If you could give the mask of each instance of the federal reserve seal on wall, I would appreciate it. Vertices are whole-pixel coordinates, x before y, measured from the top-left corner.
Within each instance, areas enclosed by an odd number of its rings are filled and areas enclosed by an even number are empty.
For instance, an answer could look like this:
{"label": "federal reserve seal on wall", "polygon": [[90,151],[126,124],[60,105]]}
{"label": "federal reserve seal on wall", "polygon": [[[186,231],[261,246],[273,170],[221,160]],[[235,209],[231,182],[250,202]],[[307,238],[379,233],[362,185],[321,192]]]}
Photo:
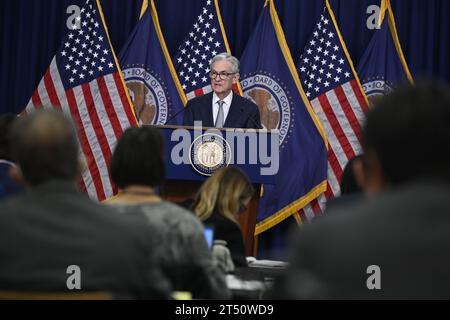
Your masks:
{"label": "federal reserve seal on wall", "polygon": [[365,79],[365,81],[362,85],[364,91],[369,101],[370,105],[374,105],[375,102],[379,99],[393,90],[393,85],[381,78],[368,78],[370,79]]}
{"label": "federal reserve seal on wall", "polygon": [[284,85],[281,80],[268,73],[262,71],[255,74],[250,75],[240,81],[244,92],[244,96],[252,101],[257,105],[259,109],[262,127],[268,130],[279,129],[280,146],[289,139],[291,131],[291,125],[295,116],[293,100],[289,91],[286,90]]}
{"label": "federal reserve seal on wall", "polygon": [[195,139],[190,148],[190,161],[193,168],[199,173],[203,175],[209,176],[219,169],[228,166],[231,160],[231,148],[227,141],[220,136],[215,134],[204,134]]}
{"label": "federal reserve seal on wall", "polygon": [[125,82],[134,107],[136,116],[141,124],[165,124],[168,117],[168,107],[169,103],[163,82],[151,73],[143,68],[134,66],[130,67],[126,66],[122,71]]}

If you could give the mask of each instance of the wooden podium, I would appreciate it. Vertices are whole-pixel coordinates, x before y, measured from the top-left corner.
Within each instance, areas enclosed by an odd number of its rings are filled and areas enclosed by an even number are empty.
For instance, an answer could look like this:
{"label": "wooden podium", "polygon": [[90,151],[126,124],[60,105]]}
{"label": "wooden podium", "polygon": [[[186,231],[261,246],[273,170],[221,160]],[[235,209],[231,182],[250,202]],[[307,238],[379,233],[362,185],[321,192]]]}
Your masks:
{"label": "wooden podium", "polygon": [[[247,256],[254,255],[254,236],[259,204],[261,184],[274,184],[275,175],[262,175],[260,170],[263,166],[258,155],[249,153],[259,152],[258,147],[265,143],[269,151],[275,140],[278,144],[278,132],[269,132],[265,130],[258,130],[203,128],[198,128],[182,126],[153,126],[159,129],[163,136],[165,141],[166,181],[161,187],[160,194],[166,200],[179,203],[194,198],[204,180],[208,178],[208,174],[198,169],[192,162],[192,158],[195,153],[195,146],[203,140],[213,136],[226,142],[224,157],[229,157],[229,165],[240,167],[249,177],[255,188],[255,193],[246,211],[241,215],[239,220]],[[240,153],[246,153],[245,157]]]}

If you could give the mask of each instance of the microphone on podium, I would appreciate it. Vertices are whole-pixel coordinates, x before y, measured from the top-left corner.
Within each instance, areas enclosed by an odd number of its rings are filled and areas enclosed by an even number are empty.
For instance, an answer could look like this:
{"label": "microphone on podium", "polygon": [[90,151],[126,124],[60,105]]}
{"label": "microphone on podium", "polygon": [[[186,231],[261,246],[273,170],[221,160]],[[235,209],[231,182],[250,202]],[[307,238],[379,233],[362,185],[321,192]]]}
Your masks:
{"label": "microphone on podium", "polygon": [[173,115],[174,116],[170,117],[168,121],[166,121],[165,125],[169,125],[172,120],[176,118],[176,117],[182,113],[183,113],[188,109],[188,105],[187,105],[184,107]]}
{"label": "microphone on podium", "polygon": [[[240,111],[246,115],[250,120],[254,126],[255,128],[253,129],[263,129],[263,127],[254,119],[252,115],[251,115],[246,111],[245,111],[243,107],[240,107]],[[166,121],[165,125],[170,125],[170,122],[182,113],[184,113],[189,107],[187,104],[185,107],[177,112],[171,117],[170,117],[168,121]]]}
{"label": "microphone on podium", "polygon": [[255,129],[263,129],[262,125],[257,122],[253,117],[253,116],[249,114],[249,113],[245,111],[243,107],[240,107],[241,112],[245,114],[251,121],[255,126]]}

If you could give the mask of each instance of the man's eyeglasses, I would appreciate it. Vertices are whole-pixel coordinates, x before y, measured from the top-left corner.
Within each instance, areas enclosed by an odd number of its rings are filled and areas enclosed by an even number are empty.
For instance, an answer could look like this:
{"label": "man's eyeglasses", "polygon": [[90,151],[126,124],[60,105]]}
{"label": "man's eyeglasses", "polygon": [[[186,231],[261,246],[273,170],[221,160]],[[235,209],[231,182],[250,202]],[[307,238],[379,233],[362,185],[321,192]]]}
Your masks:
{"label": "man's eyeglasses", "polygon": [[219,73],[215,71],[211,71],[209,74],[209,77],[212,79],[216,79],[218,75],[219,77],[219,79],[224,80],[228,79],[228,77],[229,77],[236,74],[237,73],[221,72]]}

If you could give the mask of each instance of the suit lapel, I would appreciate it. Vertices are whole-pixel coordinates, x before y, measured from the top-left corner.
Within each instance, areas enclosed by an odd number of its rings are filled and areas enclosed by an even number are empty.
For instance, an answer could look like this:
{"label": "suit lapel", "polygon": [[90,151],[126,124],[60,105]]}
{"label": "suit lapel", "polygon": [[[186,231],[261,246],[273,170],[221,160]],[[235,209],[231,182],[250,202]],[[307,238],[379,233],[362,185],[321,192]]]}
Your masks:
{"label": "suit lapel", "polygon": [[239,108],[239,103],[237,102],[238,98],[236,94],[234,94],[233,97],[229,112],[228,113],[226,120],[225,119],[224,127],[229,128],[234,128],[239,121],[238,121],[241,116],[241,112]]}
{"label": "suit lapel", "polygon": [[213,94],[211,93],[210,93],[205,96],[205,104],[208,104],[203,108],[202,108],[204,111],[204,117],[201,118],[206,119],[206,123],[203,124],[203,126],[208,127],[214,127],[214,123],[212,107]]}

